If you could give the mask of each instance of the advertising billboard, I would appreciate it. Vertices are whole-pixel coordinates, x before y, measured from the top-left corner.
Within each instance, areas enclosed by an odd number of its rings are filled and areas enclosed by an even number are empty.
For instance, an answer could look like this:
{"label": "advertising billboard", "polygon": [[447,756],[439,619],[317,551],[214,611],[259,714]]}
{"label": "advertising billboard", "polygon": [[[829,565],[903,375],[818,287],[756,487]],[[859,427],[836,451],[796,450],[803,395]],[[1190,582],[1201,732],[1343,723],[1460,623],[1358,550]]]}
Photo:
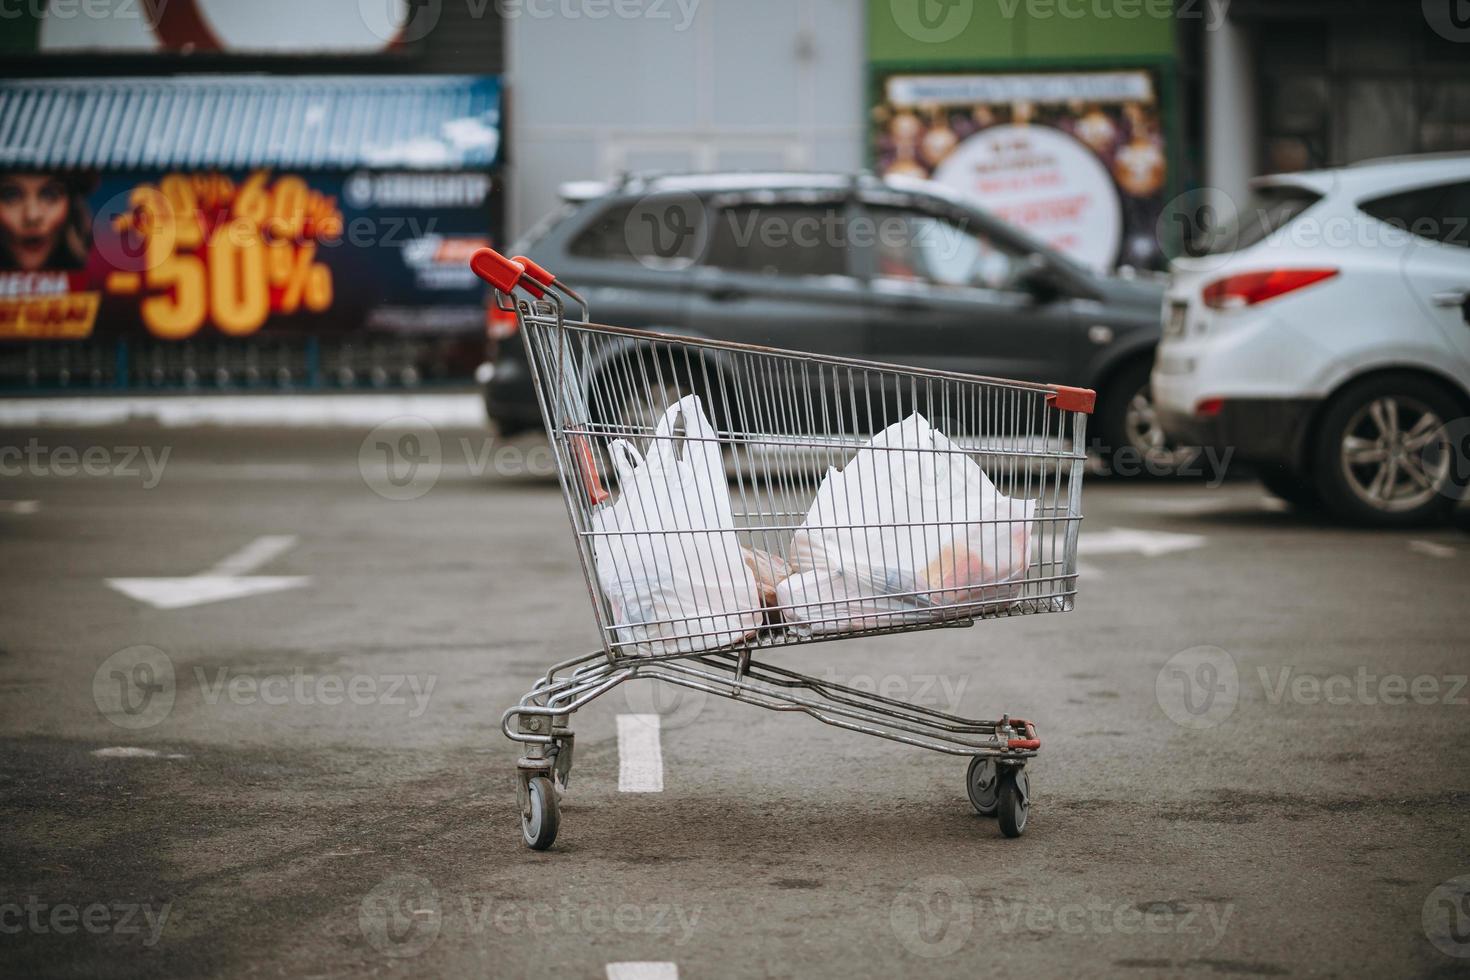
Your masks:
{"label": "advertising billboard", "polygon": [[393,50],[421,38],[427,29],[412,20],[416,4],[406,0],[269,0],[32,0],[13,4],[6,17],[13,32],[30,35],[30,50],[46,53],[84,52],[143,53],[317,54],[368,55]]}
{"label": "advertising billboard", "polygon": [[401,335],[476,335],[484,330],[484,289],[468,268],[468,255],[489,242],[488,229],[500,227],[500,194],[490,173],[364,171],[333,173],[264,169],[249,171],[170,171],[147,174],[0,172],[0,341],[148,339],[169,341],[314,335],[356,332]]}
{"label": "advertising billboard", "polygon": [[1128,71],[1006,74],[894,73],[880,79],[880,100],[873,113],[873,152],[877,170],[884,175],[902,174],[936,180],[1092,268],[1106,271],[1125,264],[1143,268],[1161,267],[1165,261],[1154,231],[1168,197],[1170,174],[1155,71]]}

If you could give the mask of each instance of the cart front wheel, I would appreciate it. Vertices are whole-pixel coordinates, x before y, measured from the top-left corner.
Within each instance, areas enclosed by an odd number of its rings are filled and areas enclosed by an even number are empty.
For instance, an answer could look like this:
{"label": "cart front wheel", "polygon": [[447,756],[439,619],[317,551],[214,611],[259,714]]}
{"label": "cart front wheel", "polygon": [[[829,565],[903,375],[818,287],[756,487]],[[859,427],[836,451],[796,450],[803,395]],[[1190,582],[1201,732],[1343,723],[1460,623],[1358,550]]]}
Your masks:
{"label": "cart front wheel", "polygon": [[999,824],[1004,835],[1009,838],[1017,838],[1023,834],[1026,826],[1030,806],[1028,777],[1024,768],[1003,770],[999,778],[998,809]]}
{"label": "cart front wheel", "polygon": [[527,802],[522,814],[523,837],[527,846],[538,851],[549,849],[556,838],[559,826],[559,811],[555,790],[551,780],[545,776],[530,777],[527,784]]}
{"label": "cart front wheel", "polygon": [[966,786],[969,799],[979,815],[986,817],[996,817],[999,801],[1000,783],[998,769],[993,758],[982,756],[975,756],[968,767]]}

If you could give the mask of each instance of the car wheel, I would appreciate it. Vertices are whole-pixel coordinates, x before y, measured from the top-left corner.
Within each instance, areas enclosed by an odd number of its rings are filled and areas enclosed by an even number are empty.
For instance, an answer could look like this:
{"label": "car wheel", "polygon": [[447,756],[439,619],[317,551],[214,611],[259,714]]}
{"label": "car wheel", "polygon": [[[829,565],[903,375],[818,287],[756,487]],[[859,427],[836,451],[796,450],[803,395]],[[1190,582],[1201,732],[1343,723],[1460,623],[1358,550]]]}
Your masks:
{"label": "car wheel", "polygon": [[1173,475],[1198,456],[1198,448],[1177,446],[1168,437],[1159,423],[1150,380],[1151,365],[1142,362],[1126,369],[1114,379],[1100,397],[1095,418],[1099,433],[1092,441],[1092,449],[1109,475],[1126,477]]}
{"label": "car wheel", "polygon": [[1446,431],[1445,424],[1464,413],[1454,397],[1432,382],[1409,376],[1387,376],[1358,383],[1332,399],[1319,430],[1314,478],[1325,504],[1336,515],[1351,522],[1380,526],[1408,526],[1448,520],[1458,498],[1456,448]]}
{"label": "car wheel", "polygon": [[1269,493],[1299,510],[1316,510],[1321,508],[1322,502],[1320,494],[1312,481],[1285,467],[1262,468],[1258,475],[1260,481]]}

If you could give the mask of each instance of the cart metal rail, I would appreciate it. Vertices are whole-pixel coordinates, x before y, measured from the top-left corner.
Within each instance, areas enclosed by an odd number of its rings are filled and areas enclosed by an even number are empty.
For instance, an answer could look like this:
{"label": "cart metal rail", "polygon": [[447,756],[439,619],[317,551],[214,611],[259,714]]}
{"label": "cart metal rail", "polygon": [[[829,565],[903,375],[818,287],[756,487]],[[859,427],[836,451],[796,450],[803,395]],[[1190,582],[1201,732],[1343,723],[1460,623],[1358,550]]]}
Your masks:
{"label": "cart metal rail", "polygon": [[[483,249],[470,264],[496,291],[496,303],[517,315],[602,644],[599,650],[555,664],[502,719],[503,734],[526,747],[517,769],[523,840],[540,851],[555,841],[574,751],[573,714],[628,681],[651,679],[776,711],[799,712],[831,726],[971,759],[965,786],[973,806],[1013,838],[1024,832],[1031,803],[1026,764],[1041,747],[1034,724],[1020,718],[970,719],[878,695],[756,660],[763,651],[816,642],[970,625],[991,618],[1070,611],[1075,597],[1087,420],[1096,398],[1089,390],[1012,381],[596,324],[581,296],[531,260]],[[612,563],[630,547],[669,549],[678,535],[730,535],[733,529],[709,524],[677,531],[617,531],[595,518],[623,493],[613,454],[683,450],[700,439],[718,445],[739,542],[756,579],[759,560],[789,576],[761,592],[760,604],[727,611],[752,625],[729,643],[728,618],[699,615],[623,623],[599,580],[598,562]],[[907,499],[905,520],[865,501],[845,520],[824,521],[813,505],[827,479],[847,468],[886,475],[885,486],[864,488],[868,500]],[[829,577],[811,569],[813,542],[886,568],[919,568],[939,552],[923,571],[878,581],[839,569]],[[944,436],[931,445],[880,446],[872,437],[917,414]],[[692,436],[667,427],[668,408],[693,393],[716,435]],[[973,506],[975,473],[982,472],[993,504]],[[800,572],[815,593],[798,605],[790,586]],[[972,489],[958,505],[944,488],[957,481]],[[975,570],[1010,569],[1010,575],[989,579]]]}

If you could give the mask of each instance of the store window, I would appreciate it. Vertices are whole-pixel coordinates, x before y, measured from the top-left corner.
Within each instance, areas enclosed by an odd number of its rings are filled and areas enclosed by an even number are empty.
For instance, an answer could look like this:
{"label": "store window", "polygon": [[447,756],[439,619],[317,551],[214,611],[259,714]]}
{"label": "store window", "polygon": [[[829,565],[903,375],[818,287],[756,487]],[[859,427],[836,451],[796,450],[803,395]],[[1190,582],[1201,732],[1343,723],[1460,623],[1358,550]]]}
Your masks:
{"label": "store window", "polygon": [[1301,21],[1260,20],[1254,26],[1264,172],[1287,172],[1339,165],[1385,156],[1470,149],[1470,82],[1465,79],[1463,45],[1453,50],[1418,17],[1334,17]]}

